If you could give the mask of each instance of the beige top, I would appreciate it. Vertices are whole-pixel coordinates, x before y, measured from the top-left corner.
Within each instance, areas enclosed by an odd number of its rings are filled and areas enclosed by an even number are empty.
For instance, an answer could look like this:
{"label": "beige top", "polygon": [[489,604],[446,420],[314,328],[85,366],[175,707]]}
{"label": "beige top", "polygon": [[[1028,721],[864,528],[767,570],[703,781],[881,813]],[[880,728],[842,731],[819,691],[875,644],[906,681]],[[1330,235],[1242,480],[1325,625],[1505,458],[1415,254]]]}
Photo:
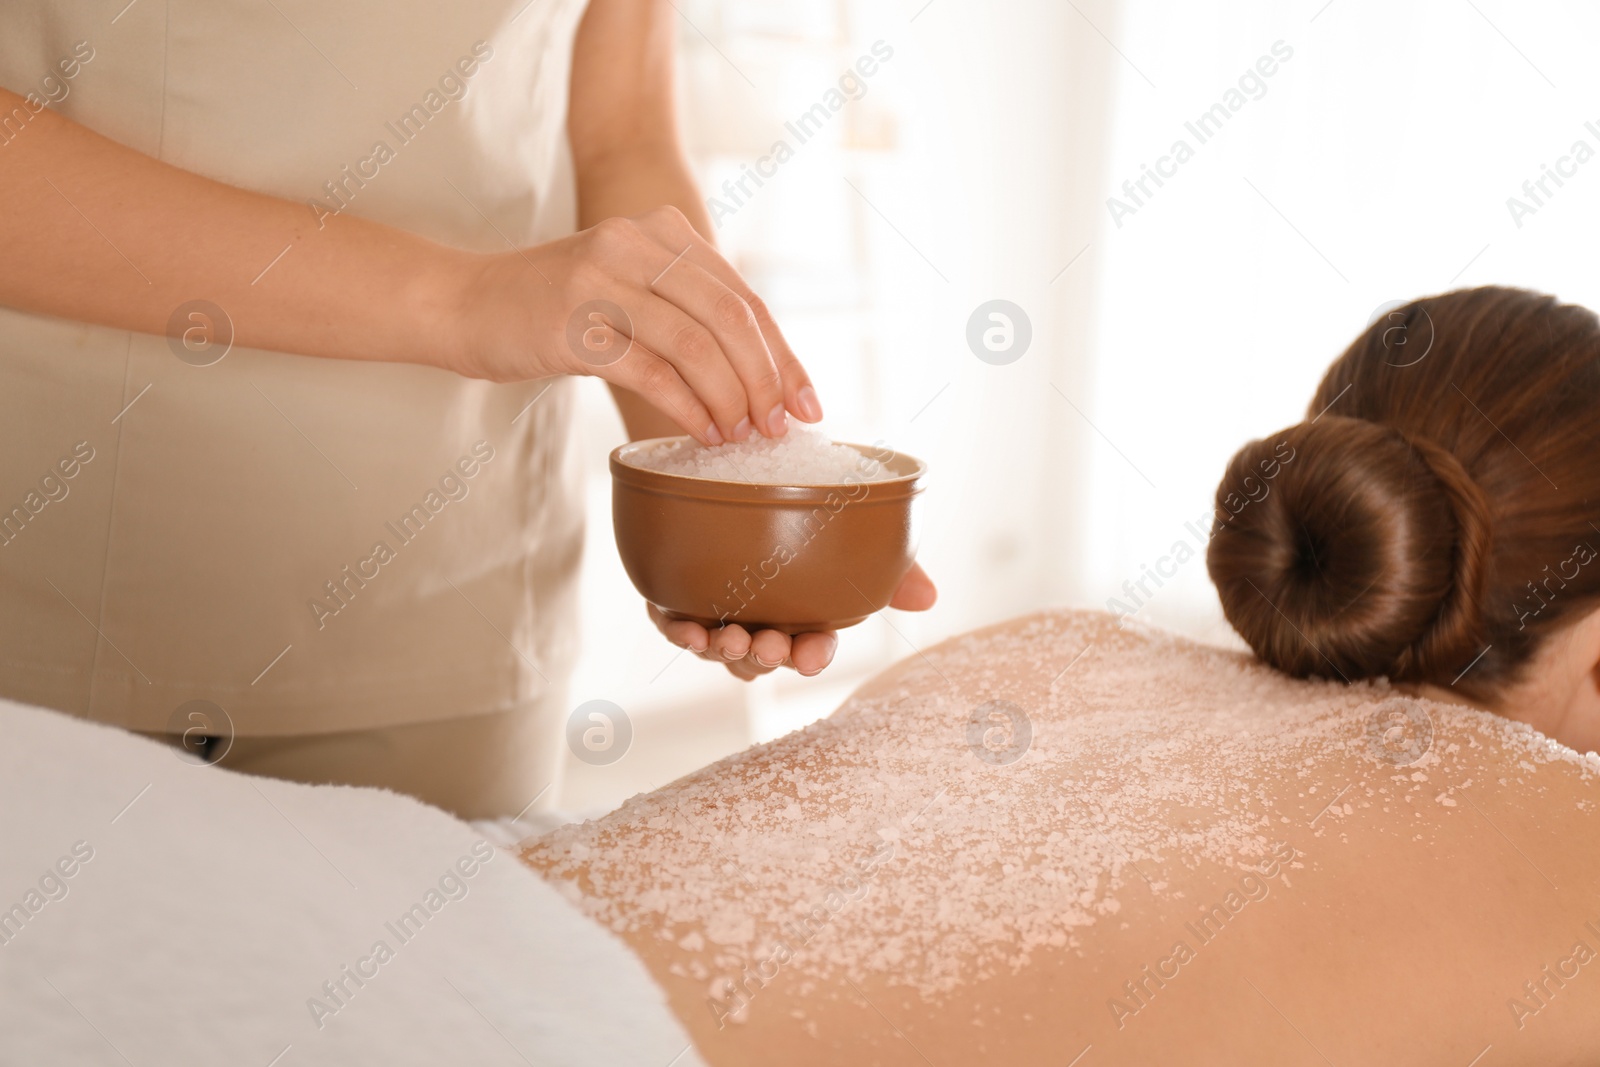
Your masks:
{"label": "beige top", "polygon": [[[419,366],[319,359],[235,348],[210,366],[179,358],[167,339],[0,309],[0,694],[137,729],[164,729],[178,705],[195,698],[220,703],[242,734],[317,733],[450,718],[564,697],[581,532],[579,473],[571,447],[571,381],[498,386]],[[572,40],[583,0],[469,0],[395,10],[378,1],[137,0],[125,8],[80,0],[10,0],[0,8],[0,85],[56,102],[58,111],[133,148],[226,183],[383,221],[453,246],[488,251],[571,233],[576,213],[565,120]],[[265,262],[237,265],[252,277],[270,268]]]}

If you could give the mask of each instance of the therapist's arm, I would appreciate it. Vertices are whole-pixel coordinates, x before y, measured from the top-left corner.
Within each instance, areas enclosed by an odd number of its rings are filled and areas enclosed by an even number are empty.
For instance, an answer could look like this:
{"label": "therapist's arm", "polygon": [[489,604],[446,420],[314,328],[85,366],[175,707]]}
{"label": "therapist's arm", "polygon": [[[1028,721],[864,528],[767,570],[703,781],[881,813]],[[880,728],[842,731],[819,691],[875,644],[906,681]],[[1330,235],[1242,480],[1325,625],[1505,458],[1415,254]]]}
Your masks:
{"label": "therapist's arm", "polygon": [[[590,0],[575,44],[569,126],[577,178],[580,227],[592,226],[611,216],[636,214],[665,204],[676,208],[709,244],[714,244],[714,230],[682,151],[677,120],[674,67],[678,13],[668,0]],[[667,619],[652,606],[650,614],[667,639],[712,661],[725,660],[733,674],[749,678],[786,664],[807,675],[821,671],[833,658],[838,638],[830,631],[789,636],[775,630],[749,631],[735,623],[709,631],[698,623]],[[612,388],[631,439],[676,434],[671,423],[632,394]],[[933,605],[934,586],[920,566],[914,566],[891,605],[916,611]],[[797,361],[763,303],[751,300],[752,311],[779,358]],[[799,414],[814,422],[823,415],[809,380],[796,379]]]}
{"label": "therapist's arm", "polygon": [[331,217],[321,231],[306,205],[229,186],[155,160],[45,108],[33,114],[21,96],[0,88],[0,119],[6,122],[0,158],[0,302],[10,307],[119,328],[163,335],[176,307],[201,298],[223,306],[234,323],[237,344],[316,356],[436,363],[455,346],[449,330],[477,256],[447,249],[405,232],[349,216]]}
{"label": "therapist's arm", "polygon": [[[189,323],[174,313],[189,301],[206,300],[225,310],[239,345],[323,357],[422,363],[493,381],[516,381],[562,374],[593,374],[643,397],[680,431],[715,444],[752,425],[765,430],[786,409],[804,418],[797,394],[804,376],[783,348],[777,357],[744,307],[748,287],[677,211],[662,209],[617,218],[545,244],[484,254],[460,251],[348,213],[320,219],[304,203],[244,190],[170,166],[0,88],[0,305],[150,334],[181,332]],[[628,357],[610,362],[593,360],[570,341],[569,324],[596,298],[627,309]],[[582,337],[615,335],[624,325],[608,322]],[[670,272],[661,273],[687,244],[694,247]],[[457,195],[441,182],[438,196]]]}
{"label": "therapist's arm", "polygon": [[[715,247],[715,232],[682,151],[676,102],[675,49],[678,14],[666,0],[591,0],[578,30],[574,50],[568,125],[576,172],[580,229],[590,227],[608,218],[632,216],[665,205],[675,208],[709,245]],[[793,361],[799,414],[810,422],[822,419],[822,410],[815,391],[764,304],[757,298],[748,302],[775,354]],[[672,423],[634,394],[611,387],[631,440],[678,434]]]}

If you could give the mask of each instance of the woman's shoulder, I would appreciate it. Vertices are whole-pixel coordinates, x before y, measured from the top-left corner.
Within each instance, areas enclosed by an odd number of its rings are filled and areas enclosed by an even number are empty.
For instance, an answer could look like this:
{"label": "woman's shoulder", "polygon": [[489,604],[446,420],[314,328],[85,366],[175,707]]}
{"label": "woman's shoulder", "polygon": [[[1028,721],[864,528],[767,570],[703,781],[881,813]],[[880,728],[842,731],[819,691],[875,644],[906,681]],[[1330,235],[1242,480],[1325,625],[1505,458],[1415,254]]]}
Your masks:
{"label": "woman's shoulder", "polygon": [[[702,1047],[738,1048],[755,1032],[802,1052],[819,1039],[867,1059],[885,1052],[857,1009],[870,998],[913,1039],[976,1057],[979,1046],[1028,1063],[1031,1049],[1097,1046],[1099,1062],[1141,1062],[1180,1049],[1253,1063],[1274,1058],[1270,1048],[1215,1022],[1231,1013],[1283,1041],[1276,1010],[1323,1033],[1333,1060],[1371,1058],[1378,1043],[1412,1036],[1422,1062],[1461,1034],[1493,1033],[1522,982],[1519,955],[1578,937],[1600,868],[1595,850],[1578,848],[1600,798],[1600,760],[1581,758],[1524,727],[1477,711],[1407,698],[1381,682],[1353,686],[1287,678],[1242,655],[1086,612],[1042,612],[931,646],[859,692],[830,718],[636,799],[606,819],[540,840],[529,859],[634,944],[688,1014]],[[1582,1025],[1541,1021],[1548,1048],[1560,1048]],[[1351,1031],[1348,1011],[1389,1014]]]}

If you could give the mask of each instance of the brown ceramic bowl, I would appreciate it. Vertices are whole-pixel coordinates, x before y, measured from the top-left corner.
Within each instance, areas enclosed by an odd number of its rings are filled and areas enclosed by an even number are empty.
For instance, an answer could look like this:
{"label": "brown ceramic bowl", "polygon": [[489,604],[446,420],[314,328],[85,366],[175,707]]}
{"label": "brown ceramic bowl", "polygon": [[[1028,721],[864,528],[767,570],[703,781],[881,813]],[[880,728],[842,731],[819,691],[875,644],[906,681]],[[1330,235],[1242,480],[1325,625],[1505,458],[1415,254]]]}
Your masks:
{"label": "brown ceramic bowl", "polygon": [[793,633],[853,626],[886,606],[914,561],[918,531],[916,506],[926,465],[911,457],[861,445],[846,445],[862,453],[864,465],[880,461],[892,474],[887,479],[826,485],[790,486],[722,481],[664,473],[633,466],[626,459],[672,438],[632,442],[611,452],[614,527],[620,557],[633,584],[646,599],[669,616],[713,627],[729,623]]}

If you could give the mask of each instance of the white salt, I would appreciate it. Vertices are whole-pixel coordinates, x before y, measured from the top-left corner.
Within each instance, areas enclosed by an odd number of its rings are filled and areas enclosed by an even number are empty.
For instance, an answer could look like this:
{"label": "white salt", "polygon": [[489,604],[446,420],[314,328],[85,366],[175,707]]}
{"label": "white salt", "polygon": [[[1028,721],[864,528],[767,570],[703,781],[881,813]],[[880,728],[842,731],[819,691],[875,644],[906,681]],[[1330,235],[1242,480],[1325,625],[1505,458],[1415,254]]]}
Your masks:
{"label": "white salt", "polygon": [[[1479,761],[1449,751],[1456,738],[1492,740],[1512,767],[1564,762],[1591,776],[1600,764],[1549,742],[1530,727],[1461,707],[1428,704],[1440,743],[1400,773],[1372,755],[1366,726],[1373,703],[1394,695],[1384,683],[1296,682],[1240,655],[1110,622],[1105,615],[1057,611],[999,631],[968,634],[922,654],[888,686],[855,696],[833,716],[632,799],[600,821],[566,826],[532,842],[525,853],[547,879],[582,889],[580,906],[597,920],[627,932],[686,928],[702,935],[691,961],[717,977],[711,994],[726,999],[730,976],[782,972],[802,998],[824,983],[877,981],[931,996],[1024,966],[1031,952],[1080,949],[1088,929],[1151,897],[1185,898],[1159,875],[1213,864],[1246,871],[1269,857],[1280,841],[1331,849],[1359,805],[1403,812],[1425,800],[1444,813]],[[1027,704],[1034,731],[1027,756],[1002,767],[975,759],[964,730],[972,708],[999,695]],[[1091,642],[1096,648],[1061,686],[1050,681]],[[1317,856],[1303,851],[1277,875],[1283,886]],[[1354,772],[1328,789],[1311,780],[1331,767]],[[1287,805],[1295,791],[1280,776],[1303,780],[1304,808]]]}
{"label": "white salt", "polygon": [[848,446],[835,443],[816,427],[792,423],[785,437],[770,439],[754,433],[748,440],[706,448],[687,438],[672,441],[630,454],[629,465],[675,475],[723,481],[776,485],[825,485],[877,481],[895,476],[879,460]]}

